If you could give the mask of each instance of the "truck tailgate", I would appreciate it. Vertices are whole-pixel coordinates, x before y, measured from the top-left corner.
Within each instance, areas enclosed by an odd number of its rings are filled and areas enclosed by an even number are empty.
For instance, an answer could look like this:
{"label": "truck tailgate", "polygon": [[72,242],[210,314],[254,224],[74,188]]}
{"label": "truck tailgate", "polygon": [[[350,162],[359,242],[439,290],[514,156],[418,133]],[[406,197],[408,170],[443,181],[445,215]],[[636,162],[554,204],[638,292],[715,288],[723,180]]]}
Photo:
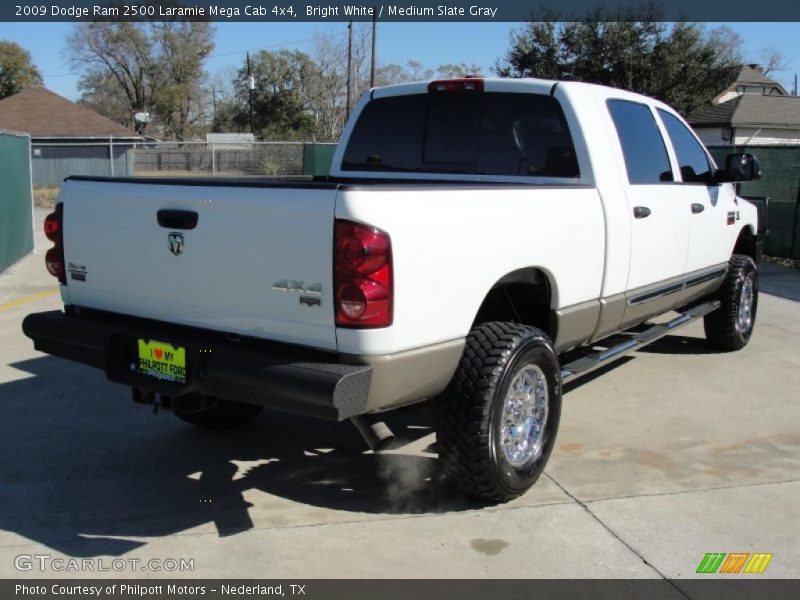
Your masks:
{"label": "truck tailgate", "polygon": [[[65,299],[69,304],[221,331],[329,349],[336,349],[335,325],[331,303],[333,226],[337,187],[330,185],[241,186],[161,184],[105,181],[66,180],[60,197],[64,204],[64,246],[67,275]],[[191,213],[197,213],[196,226],[191,227]],[[163,214],[160,225],[158,211],[178,211]]]}

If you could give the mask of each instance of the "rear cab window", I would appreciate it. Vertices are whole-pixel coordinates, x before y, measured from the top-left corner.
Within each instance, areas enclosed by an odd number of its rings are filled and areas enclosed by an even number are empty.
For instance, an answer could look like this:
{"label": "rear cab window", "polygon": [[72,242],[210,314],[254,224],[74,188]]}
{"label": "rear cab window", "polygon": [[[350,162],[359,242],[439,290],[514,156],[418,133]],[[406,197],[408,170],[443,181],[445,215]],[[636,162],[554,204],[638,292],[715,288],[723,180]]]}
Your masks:
{"label": "rear cab window", "polygon": [[559,102],[553,97],[539,94],[490,92],[484,93],[463,92],[448,94],[417,94],[382,98],[371,101],[365,106],[354,127],[344,153],[341,171],[437,174],[493,175],[538,177],[578,178],[580,173],[573,140]]}

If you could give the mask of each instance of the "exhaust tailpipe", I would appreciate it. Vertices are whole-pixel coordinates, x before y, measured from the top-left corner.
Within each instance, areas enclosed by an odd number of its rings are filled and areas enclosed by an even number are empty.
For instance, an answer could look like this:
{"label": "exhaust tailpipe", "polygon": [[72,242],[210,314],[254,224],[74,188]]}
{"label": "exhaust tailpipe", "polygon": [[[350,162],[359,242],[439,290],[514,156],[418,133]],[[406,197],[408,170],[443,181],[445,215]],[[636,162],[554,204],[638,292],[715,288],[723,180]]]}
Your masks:
{"label": "exhaust tailpipe", "polygon": [[367,444],[373,452],[381,452],[390,448],[393,444],[395,440],[395,436],[385,422],[371,415],[357,415],[349,418]]}

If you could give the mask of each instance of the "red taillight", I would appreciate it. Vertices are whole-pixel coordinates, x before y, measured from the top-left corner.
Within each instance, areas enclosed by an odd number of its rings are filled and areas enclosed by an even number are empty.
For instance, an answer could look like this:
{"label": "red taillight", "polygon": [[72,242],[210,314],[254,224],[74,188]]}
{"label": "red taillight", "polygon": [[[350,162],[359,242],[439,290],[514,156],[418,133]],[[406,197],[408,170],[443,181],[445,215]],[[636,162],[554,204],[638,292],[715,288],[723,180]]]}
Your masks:
{"label": "red taillight", "polygon": [[46,268],[51,275],[57,278],[62,285],[66,285],[66,271],[64,261],[63,232],[63,203],[57,203],[54,212],[50,214],[45,218],[44,225],[44,232],[47,238],[55,244],[54,247],[48,250],[45,256]]}
{"label": "red taillight", "polygon": [[437,80],[428,84],[428,93],[443,93],[466,92],[484,92],[484,80],[479,78],[473,78],[468,77],[459,79]]}
{"label": "red taillight", "polygon": [[334,236],[334,280],[336,325],[346,327],[384,327],[392,324],[392,259],[390,239],[387,233],[371,226],[344,220],[336,220]]}
{"label": "red taillight", "polygon": [[61,225],[59,216],[55,211],[46,216],[44,223],[44,232],[49,241],[55,242],[59,241]]}
{"label": "red taillight", "polygon": [[46,252],[45,259],[46,267],[49,273],[63,283],[65,278],[64,258],[59,248],[53,247]]}

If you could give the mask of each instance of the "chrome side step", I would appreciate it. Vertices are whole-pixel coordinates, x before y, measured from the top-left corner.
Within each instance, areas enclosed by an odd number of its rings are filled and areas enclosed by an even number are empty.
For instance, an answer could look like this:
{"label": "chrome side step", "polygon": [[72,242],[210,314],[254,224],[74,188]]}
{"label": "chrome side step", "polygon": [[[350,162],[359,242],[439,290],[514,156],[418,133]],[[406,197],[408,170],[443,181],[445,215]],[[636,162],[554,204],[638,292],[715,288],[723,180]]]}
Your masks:
{"label": "chrome side step", "polygon": [[603,350],[585,356],[562,366],[561,375],[562,383],[566,383],[652,343],[665,336],[675,330],[699,319],[718,308],[721,304],[717,299],[694,307],[683,314],[666,323],[653,325],[644,331],[630,335],[629,339]]}

